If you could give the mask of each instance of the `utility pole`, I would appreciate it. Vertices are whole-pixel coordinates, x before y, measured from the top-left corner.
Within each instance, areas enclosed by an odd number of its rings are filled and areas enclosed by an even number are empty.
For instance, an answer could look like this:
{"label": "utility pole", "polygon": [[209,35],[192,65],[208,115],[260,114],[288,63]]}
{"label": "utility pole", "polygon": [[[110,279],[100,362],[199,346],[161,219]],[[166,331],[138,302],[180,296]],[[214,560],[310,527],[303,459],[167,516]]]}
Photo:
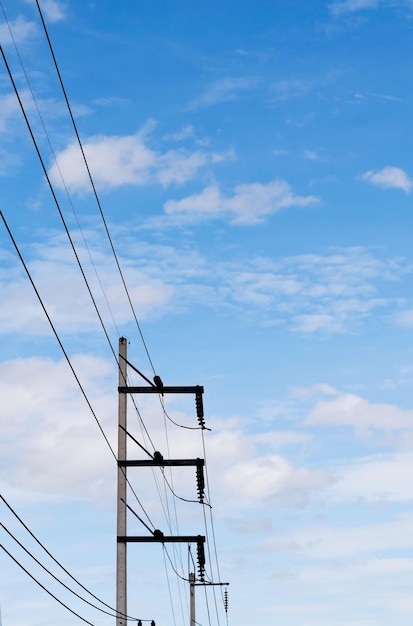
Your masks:
{"label": "utility pole", "polygon": [[[116,620],[116,626],[126,626],[127,602],[127,543],[118,539],[117,546],[116,598],[116,609],[118,614]],[[119,464],[118,469],[117,510],[117,537],[126,537],[127,533],[126,523],[127,513],[126,506],[127,484],[126,477],[127,467]],[[123,393],[119,393],[118,400],[118,461],[123,462],[127,460],[127,395]],[[119,374],[118,379],[120,388],[127,385],[127,339],[122,336],[119,340]]]}
{"label": "utility pole", "polygon": [[193,573],[189,573],[190,591],[190,626],[195,626],[196,622],[195,613],[195,574]]}
{"label": "utility pole", "polygon": [[[126,518],[128,509],[135,513],[127,503],[127,482],[126,475],[127,467],[166,467],[193,466],[196,470],[196,483],[199,501],[203,504],[205,487],[204,474],[204,459],[165,459],[160,452],[156,451],[152,454],[145,450],[141,445],[127,430],[127,394],[134,394],[194,394],[196,412],[201,429],[205,429],[204,413],[202,396],[205,390],[201,385],[191,386],[165,386],[159,376],[155,375],[152,382],[133,365],[127,361],[127,342],[126,338],[120,338],[119,342],[118,413],[119,426],[118,433],[118,489],[117,512],[117,576],[116,580],[117,592],[117,617],[116,626],[127,626],[127,543],[195,543],[197,547],[198,573],[201,584],[205,584],[205,553],[204,549],[205,535],[165,536],[161,530],[147,528],[151,534],[142,536],[131,536],[127,534],[127,527]],[[151,458],[140,460],[127,458],[127,437],[131,437]],[[195,615],[195,593],[196,579],[194,573],[189,573],[190,587],[190,626],[196,626]],[[127,386],[127,369],[128,365],[142,377],[148,384],[147,386]],[[140,619],[137,626],[141,626]]]}

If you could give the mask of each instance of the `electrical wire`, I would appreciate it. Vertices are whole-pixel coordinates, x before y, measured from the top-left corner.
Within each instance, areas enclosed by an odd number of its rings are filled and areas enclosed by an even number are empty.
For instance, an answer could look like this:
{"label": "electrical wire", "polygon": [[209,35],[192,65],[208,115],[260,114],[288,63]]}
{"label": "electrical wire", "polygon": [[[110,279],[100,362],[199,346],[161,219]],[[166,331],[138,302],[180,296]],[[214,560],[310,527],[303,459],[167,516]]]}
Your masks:
{"label": "electrical wire", "polygon": [[172,595],[171,590],[167,568],[165,557],[165,549],[163,552],[164,562],[164,564],[167,582],[168,589],[172,614],[174,624],[176,625],[175,613],[172,599]]}
{"label": "electrical wire", "polygon": [[90,591],[69,572],[50,552],[45,546],[35,535],[16,512],[13,508],[7,501],[4,496],[0,494],[0,498],[9,510],[18,521],[34,540],[45,552],[62,570],[66,574],[80,587],[92,597],[99,602],[116,613],[125,618],[129,619],[129,616],[121,614],[108,604],[103,601]]}
{"label": "electrical wire", "polygon": [[[164,478],[164,484],[170,489],[171,493],[175,496],[172,501],[173,505],[174,515],[177,531],[179,534],[179,526],[176,502],[178,496],[175,495],[173,480],[172,466],[169,470],[171,485],[165,476],[165,469],[163,469],[162,474]],[[175,568],[175,572],[178,568],[177,562],[180,562],[181,569],[183,572],[183,562],[182,547],[180,543],[178,546],[173,545],[173,549]],[[164,427],[167,449],[168,455],[170,459],[170,447],[168,429],[168,425],[166,419],[166,412],[162,396],[159,396],[160,401],[163,411],[164,423]],[[184,612],[182,598],[182,594],[180,578],[176,579],[177,584],[183,620],[184,620]],[[182,500],[184,498],[178,498]]]}
{"label": "electrical wire", "polygon": [[[2,46],[0,45],[1,53],[23,115],[44,173],[64,227],[80,270],[106,338],[114,358],[119,368],[119,363],[107,331],[88,282],[66,223],[48,174],[28,119],[26,114]],[[16,44],[14,44],[18,55],[35,104],[45,133],[54,157],[54,153],[44,124],[32,89],[18,51]],[[145,514],[149,518],[140,501],[125,474],[126,481],[130,487],[132,492]],[[0,4],[13,41],[15,41],[10,27],[2,4],[0,0]],[[70,202],[80,229],[80,225],[75,211],[73,205],[70,200]],[[133,401],[138,415],[140,415],[134,399]],[[94,267],[93,258],[91,260]],[[112,454],[116,457],[112,449]],[[99,284],[100,280],[97,274]],[[103,294],[104,291],[101,284]],[[88,249],[86,241],[85,244]],[[110,311],[109,302],[108,305]],[[107,302],[105,294],[104,295]]]}
{"label": "electrical wire", "polygon": [[[117,457],[105,433],[86,393],[66,351],[54,325],[46,308],[18,246],[9,227],[2,211],[0,211],[0,216],[4,224],[18,256],[22,264],[28,278],[33,288],[46,317],[58,343],[69,366],[75,379],[86,402],[112,455],[117,463]],[[120,469],[124,474],[128,485],[147,518],[152,523],[130,482],[127,478],[123,468]]]}
{"label": "electrical wire", "polygon": [[[68,108],[75,130],[89,176],[95,195],[112,249],[124,285],[141,337],[144,346],[153,371],[155,373],[152,361],[138,321],[130,297],[120,266],[107,225],[90,171],[87,162],[83,148],[71,110],[70,106],[57,64],[53,50],[40,7],[38,0],[36,2],[52,55]],[[27,125],[45,174],[47,180],[67,234],[80,269],[98,316],[100,320],[107,339],[116,360],[116,356],[97,306],[92,293],[72,239],[69,232],[52,186],[39,150],[25,112],[19,95],[2,48],[0,49],[8,72],[25,119]],[[96,420],[98,421],[77,377],[65,351],[56,333],[53,325],[44,307],[37,290],[32,280],[25,264],[20,254],[19,255],[22,262],[43,308],[64,354],[87,401]],[[177,424],[166,412],[162,398],[159,395],[161,402],[165,417],[177,426],[184,428],[192,429],[192,428]],[[14,240],[2,213],[1,216],[16,248]],[[164,478],[166,483],[174,495],[179,498],[174,492],[172,487],[167,480],[163,472]],[[98,424],[114,456],[115,456],[113,451],[99,423]],[[169,520],[170,514],[169,510],[168,499],[166,499]],[[215,535],[213,530],[214,539],[215,544]],[[215,545],[215,554],[216,552],[216,543]],[[186,500],[182,498],[180,500]],[[33,98],[34,95],[32,91]],[[80,225],[78,221],[79,228]],[[144,424],[142,419],[142,424]],[[211,521],[212,524],[212,516]],[[218,568],[218,560],[217,565]]]}
{"label": "electrical wire", "polygon": [[6,68],[9,78],[11,82],[27,127],[44,174],[60,217],[80,271],[100,322],[110,348],[116,362],[118,362],[117,357],[111,342],[106,328],[101,315],[84,270],[68,227],[52,184],[49,175],[32,129],[14,79],[2,46],[0,44],[0,49]]}
{"label": "electrical wire", "polygon": [[117,612],[119,611],[114,610],[115,612],[110,612],[97,606],[83,597],[72,589],[62,581],[56,576],[33,555],[7,528],[4,524],[0,522],[0,525],[3,529],[23,550],[27,554],[45,571],[57,582],[76,597],[95,609],[112,617],[122,617],[129,621],[136,621],[140,618],[128,617],[122,613]]}
{"label": "electrical wire", "polygon": [[[209,509],[210,513],[210,520],[212,536],[214,551],[218,580],[221,581],[221,578],[219,565],[215,531],[212,511],[212,507]],[[206,450],[204,433],[202,433],[202,438],[203,452],[205,465],[206,485],[208,497],[209,502],[211,500],[210,491],[209,478],[207,468]],[[214,597],[218,623],[219,625],[219,617],[216,597],[215,588],[214,586]],[[223,604],[225,605],[224,595],[221,587],[221,595]],[[212,566],[209,549],[209,541],[208,544],[208,549],[209,557],[211,565],[211,574],[212,572]],[[205,507],[204,509],[204,515],[205,513]]]}
{"label": "electrical wire", "polygon": [[0,0],[0,4],[5,21],[19,61],[34,103],[40,121],[52,155],[55,164],[60,176],[64,188],[84,243],[86,249],[104,298],[119,337],[120,335],[119,330],[117,325],[105,291],[88,245],[68,189],[62,173],[45,124],[42,116],[30,81],[16,42],[2,2]]}
{"label": "electrical wire", "polygon": [[163,548],[166,555],[168,559],[173,570],[177,577],[186,582],[190,582],[190,579],[183,576],[175,569],[173,562],[167,550],[166,549],[165,545],[163,545]]}
{"label": "electrical wire", "polygon": [[207,502],[203,502],[201,503],[197,500],[187,499],[178,495],[174,490],[172,486],[169,482],[165,475],[165,472],[162,467],[161,470],[166,484],[170,491],[174,497],[180,500],[188,503],[201,504],[211,507],[211,505]]}
{"label": "electrical wire", "polygon": [[58,343],[77,383],[86,402],[98,426],[101,433],[105,440],[107,445],[116,461],[118,460],[113,449],[102,427],[96,414],[84,389],[67,353],[55,327],[45,306],[38,290],[16,242],[4,216],[3,212],[0,210],[0,216],[5,226],[11,241],[20,260],[46,317]]}
{"label": "electrical wire", "polygon": [[113,254],[133,315],[136,324],[146,353],[150,364],[154,374],[156,373],[145,339],[132,302],[114,245],[103,211],[97,192],[96,188],[88,163],[82,143],[72,111],[56,58],[46,25],[38,0],[36,0],[36,3],[46,37],[65,100],[82,155],[93,191]]}
{"label": "electrical wire", "polygon": [[63,602],[56,596],[51,592],[39,581],[14,557],[12,555],[4,546],[0,544],[0,548],[22,569],[25,573],[55,600],[61,605],[74,615],[84,622],[91,626],[95,625],[82,617]]}

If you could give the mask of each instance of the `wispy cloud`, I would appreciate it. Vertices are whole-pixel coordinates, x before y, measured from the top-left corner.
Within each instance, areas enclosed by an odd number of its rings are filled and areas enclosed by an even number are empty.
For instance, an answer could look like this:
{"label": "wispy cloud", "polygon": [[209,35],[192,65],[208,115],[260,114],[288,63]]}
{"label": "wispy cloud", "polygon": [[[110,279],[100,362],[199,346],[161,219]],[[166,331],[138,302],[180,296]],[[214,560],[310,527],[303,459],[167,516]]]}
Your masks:
{"label": "wispy cloud", "polygon": [[235,186],[232,196],[225,196],[218,187],[214,185],[207,187],[201,192],[178,201],[169,200],[164,206],[165,212],[169,215],[181,215],[190,220],[221,219],[229,219],[231,223],[249,225],[261,222],[268,216],[285,208],[293,206],[303,207],[315,204],[319,201],[317,197],[311,195],[307,196],[299,196],[294,193],[288,183],[282,180],[274,180],[267,184],[259,183],[253,183]]}
{"label": "wispy cloud", "polygon": [[[67,245],[67,239],[52,232],[42,245],[33,245],[29,255],[26,255],[26,260],[43,301],[51,316],[54,324],[60,333],[91,332],[98,330],[96,314],[72,254]],[[110,327],[112,314],[121,323],[127,321],[129,315],[124,292],[119,282],[118,274],[111,265],[111,257],[104,248],[104,243],[91,242],[96,234],[86,229],[82,233],[89,238],[88,252],[77,233],[72,233],[77,248],[77,252],[94,293],[96,303],[106,324]],[[12,256],[3,258],[3,265],[9,269],[0,276],[0,300],[11,305],[0,309],[0,325],[3,332],[23,332],[30,335],[37,334],[46,335],[51,332],[43,312],[23,273],[15,263]],[[143,267],[142,261],[136,266],[127,259],[120,258],[128,281],[131,300],[140,312],[140,316],[144,318],[149,311],[153,312],[159,307],[165,306],[173,294],[173,289],[147,267]],[[61,289],[62,276],[65,276],[65,288]],[[93,259],[92,268],[89,252]],[[100,276],[98,283],[96,273]]]}
{"label": "wispy cloud", "polygon": [[317,82],[313,80],[292,77],[278,81],[273,85],[272,90],[278,100],[283,100],[296,97],[301,97],[306,95],[313,90],[316,83]]}
{"label": "wispy cloud", "polygon": [[[131,250],[129,232],[116,234],[117,248],[123,250],[120,261],[129,286],[130,296],[142,320],[148,316],[175,315],[198,307],[231,310],[235,316],[264,325],[278,324],[295,333],[323,336],[357,330],[374,314],[381,315],[382,323],[394,323],[394,312],[399,309],[398,295],[405,292],[404,276],[413,270],[404,259],[380,259],[365,249],[341,249],[326,255],[299,255],[277,260],[258,256],[220,261],[191,249],[164,245],[151,245],[137,239]],[[33,245],[26,253],[26,260],[43,299],[60,334],[100,332],[100,325],[65,238],[52,232],[41,245]],[[117,324],[128,325],[131,320],[131,313],[112,261],[112,255],[99,230],[85,229],[94,268],[79,234],[73,233],[78,252],[105,323],[112,329],[114,316]],[[0,309],[0,333],[49,334],[50,330],[42,312],[15,259],[11,255],[2,257],[6,270],[0,277],[0,301],[9,303]],[[61,289],[61,276],[65,276],[65,290]],[[105,298],[95,274],[95,269],[105,293]]]}
{"label": "wispy cloud", "polygon": [[357,327],[374,313],[382,312],[388,314],[389,310],[398,308],[398,301],[396,297],[390,297],[385,287],[386,281],[392,285],[404,275],[413,271],[409,263],[401,259],[381,260],[368,251],[361,248],[338,249],[335,254],[317,255],[300,255],[283,259],[277,262],[266,259],[254,259],[242,268],[226,268],[225,280],[230,297],[235,301],[261,310],[267,319],[285,324],[295,332],[305,334],[328,334],[341,333]]}
{"label": "wispy cloud", "polygon": [[413,328],[413,308],[408,308],[410,309],[405,309],[395,314],[393,317],[395,324],[401,327],[406,328]]}
{"label": "wispy cloud", "polygon": [[358,12],[364,10],[369,10],[378,8],[379,4],[379,0],[345,0],[343,1],[335,2],[329,5],[329,9],[332,14],[337,17],[343,15]]}
{"label": "wispy cloud", "polygon": [[191,138],[195,138],[195,132],[194,127],[190,124],[186,124],[181,130],[174,132],[169,132],[165,134],[163,138],[166,140],[177,141],[183,141]]}
{"label": "wispy cloud", "polygon": [[197,98],[192,101],[189,105],[190,109],[213,106],[223,102],[233,100],[239,97],[244,93],[248,92],[258,87],[260,80],[256,77],[226,77],[215,82],[208,86],[206,90]]}
{"label": "wispy cloud", "polygon": [[[22,43],[25,40],[33,37],[38,34],[38,29],[35,23],[31,21],[29,21],[22,17],[17,17],[15,20],[9,21],[9,26],[16,44]],[[8,26],[3,21],[0,25],[0,41],[3,45],[9,45],[13,42]]]}
{"label": "wispy cloud", "polygon": [[66,3],[60,2],[57,0],[44,0],[43,5],[44,12],[45,12],[47,17],[50,22],[57,22],[65,19],[66,15],[66,10],[67,8]]}
{"label": "wispy cloud", "polygon": [[[66,16],[67,7],[67,3],[59,0],[43,0],[41,6],[42,10],[48,22],[55,22],[62,21]],[[34,0],[25,0],[27,4],[35,4]]]}
{"label": "wispy cloud", "polygon": [[403,169],[392,166],[387,166],[378,172],[368,171],[361,176],[362,179],[378,187],[386,189],[401,189],[408,195],[412,189],[413,181],[406,173]]}

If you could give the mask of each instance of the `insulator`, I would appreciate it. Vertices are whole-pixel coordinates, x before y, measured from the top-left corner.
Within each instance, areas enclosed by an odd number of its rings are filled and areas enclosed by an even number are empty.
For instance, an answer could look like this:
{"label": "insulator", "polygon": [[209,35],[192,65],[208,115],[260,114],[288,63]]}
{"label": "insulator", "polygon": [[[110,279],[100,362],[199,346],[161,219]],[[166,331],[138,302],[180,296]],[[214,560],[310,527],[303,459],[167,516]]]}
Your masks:
{"label": "insulator", "polygon": [[203,400],[201,391],[196,391],[195,399],[196,403],[196,407],[197,417],[200,418],[204,417]]}
{"label": "insulator", "polygon": [[138,620],[137,626],[142,626],[142,621],[140,620]]}
{"label": "insulator", "polygon": [[204,503],[204,497],[205,483],[204,478],[203,467],[201,463],[198,463],[196,467],[197,492],[200,503]]}
{"label": "insulator", "polygon": [[195,397],[196,408],[196,412],[198,419],[201,428],[205,428],[204,411],[202,393],[201,391],[197,391]]}
{"label": "insulator", "polygon": [[227,614],[228,610],[228,592],[226,589],[224,592],[224,605],[225,611]]}
{"label": "insulator", "polygon": [[202,541],[198,541],[197,545],[198,567],[198,572],[199,578],[203,583],[205,579],[205,557],[204,546]]}
{"label": "insulator", "polygon": [[164,458],[163,456],[159,451],[155,451],[153,455],[153,458],[156,463],[162,464],[163,460],[164,462]]}
{"label": "insulator", "polygon": [[155,622],[153,619],[151,622],[151,626],[155,626]]}
{"label": "insulator", "polygon": [[163,383],[161,378],[159,375],[155,375],[153,379],[153,380],[155,384],[158,389],[162,389],[163,387]]}

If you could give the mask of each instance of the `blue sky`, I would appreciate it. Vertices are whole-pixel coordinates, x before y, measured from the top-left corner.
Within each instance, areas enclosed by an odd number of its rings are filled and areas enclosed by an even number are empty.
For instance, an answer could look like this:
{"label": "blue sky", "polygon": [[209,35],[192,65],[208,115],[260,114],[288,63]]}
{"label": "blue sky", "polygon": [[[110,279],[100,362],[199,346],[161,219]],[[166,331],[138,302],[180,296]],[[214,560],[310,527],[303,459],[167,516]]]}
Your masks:
{"label": "blue sky", "polygon": [[[161,474],[132,469],[128,474],[146,513],[129,493],[132,508],[167,533],[168,523],[182,534],[208,534],[211,557],[206,570],[213,581],[229,582],[229,611],[225,615],[220,589],[197,589],[197,621],[201,626],[256,623],[289,626],[410,626],[413,612],[412,457],[413,439],[413,306],[411,114],[412,106],[413,4],[410,0],[272,1],[83,2],[44,0],[40,3],[109,230],[156,373],[169,385],[203,385],[207,427],[204,436],[213,521],[209,508],[175,499],[164,487]],[[37,300],[5,227],[0,223],[0,493],[56,558],[93,593],[113,607],[115,601],[116,465]],[[118,370],[76,262],[4,65],[0,74],[0,207],[91,405],[111,444],[116,448]],[[2,0],[0,40],[60,207],[112,345],[127,336],[129,360],[149,377],[154,375],[130,308],[76,141],[34,0]],[[174,573],[188,577],[187,547],[165,554],[160,546],[138,545],[129,548],[129,614],[173,626],[189,623],[188,585]],[[2,551],[0,558],[0,601],[3,626],[73,625],[83,623],[46,594]],[[175,458],[204,457],[202,434],[166,423],[158,400],[138,397],[137,404],[150,441],[130,404],[129,429],[136,439]],[[45,574],[1,527],[2,545],[55,595],[92,624],[105,626],[115,620],[80,601]],[[19,541],[67,584],[71,581],[46,557],[2,502],[1,521]],[[167,413],[180,425],[197,426],[192,400],[183,397],[165,398]],[[193,473],[179,468],[169,477],[180,497],[196,498]],[[129,532],[142,535],[146,529],[130,514]],[[129,456],[142,454],[130,443]]]}

